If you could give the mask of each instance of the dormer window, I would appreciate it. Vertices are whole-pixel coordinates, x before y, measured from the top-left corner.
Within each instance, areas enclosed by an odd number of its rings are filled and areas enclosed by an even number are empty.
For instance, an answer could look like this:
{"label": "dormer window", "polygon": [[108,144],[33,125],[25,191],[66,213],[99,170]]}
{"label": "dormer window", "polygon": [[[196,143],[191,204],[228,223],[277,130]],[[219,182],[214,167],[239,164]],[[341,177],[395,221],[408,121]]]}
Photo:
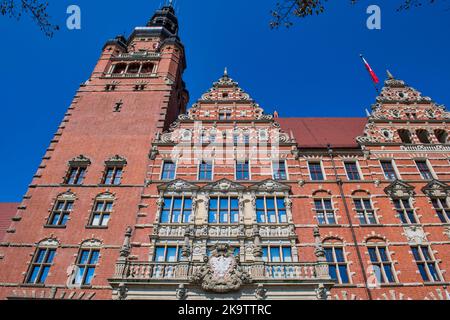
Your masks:
{"label": "dormer window", "polygon": [[230,120],[232,114],[230,110],[223,110],[219,112],[219,120]]}

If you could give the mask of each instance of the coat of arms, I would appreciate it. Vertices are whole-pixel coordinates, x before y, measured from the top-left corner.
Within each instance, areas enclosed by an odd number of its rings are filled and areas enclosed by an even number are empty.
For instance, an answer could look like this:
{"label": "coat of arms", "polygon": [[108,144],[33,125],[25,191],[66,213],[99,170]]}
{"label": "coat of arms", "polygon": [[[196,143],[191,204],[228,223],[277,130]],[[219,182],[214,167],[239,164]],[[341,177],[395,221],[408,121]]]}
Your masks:
{"label": "coat of arms", "polygon": [[246,271],[242,270],[239,264],[239,258],[235,257],[228,244],[218,244],[214,249],[210,257],[204,256],[204,265],[197,269],[191,278],[192,282],[200,284],[205,291],[210,291],[220,293],[224,293],[239,290],[242,284],[250,283],[251,281],[249,274]]}

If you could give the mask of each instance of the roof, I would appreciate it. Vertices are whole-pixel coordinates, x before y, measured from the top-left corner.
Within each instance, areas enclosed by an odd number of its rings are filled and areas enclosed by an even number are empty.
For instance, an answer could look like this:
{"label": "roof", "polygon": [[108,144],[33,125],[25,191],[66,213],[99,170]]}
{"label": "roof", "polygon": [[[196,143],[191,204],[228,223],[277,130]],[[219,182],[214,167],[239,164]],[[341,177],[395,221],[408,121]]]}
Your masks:
{"label": "roof", "polygon": [[334,148],[358,148],[359,146],[355,138],[362,135],[368,118],[277,118],[276,120],[281,126],[282,130],[289,134],[293,134],[300,148],[326,148],[329,143]]}
{"label": "roof", "polygon": [[10,227],[11,222],[11,218],[16,214],[17,208],[20,204],[21,203],[0,203],[0,242],[6,234],[6,230]]}

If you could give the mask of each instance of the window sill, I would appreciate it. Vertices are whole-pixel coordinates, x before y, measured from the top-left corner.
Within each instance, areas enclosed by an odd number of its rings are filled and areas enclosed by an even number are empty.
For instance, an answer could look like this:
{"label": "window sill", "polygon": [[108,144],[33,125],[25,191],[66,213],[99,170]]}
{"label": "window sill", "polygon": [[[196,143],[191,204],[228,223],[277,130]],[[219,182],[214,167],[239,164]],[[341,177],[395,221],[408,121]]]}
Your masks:
{"label": "window sill", "polygon": [[85,228],[88,229],[108,229],[108,226],[96,226],[86,225]]}
{"label": "window sill", "polygon": [[98,187],[119,187],[123,184],[99,184]]}
{"label": "window sill", "polygon": [[61,224],[61,226],[57,225],[44,225],[44,228],[49,229],[66,229],[67,227],[66,225],[62,226]]}
{"label": "window sill", "polygon": [[423,285],[426,286],[439,286],[448,285],[448,283],[443,281],[438,281],[434,282],[423,282]]}
{"label": "window sill", "polygon": [[326,228],[324,227],[339,228],[344,226],[340,224],[318,224],[319,227]]}
{"label": "window sill", "polygon": [[20,287],[33,288],[44,288],[45,286],[45,284],[34,284],[24,283],[20,285]]}

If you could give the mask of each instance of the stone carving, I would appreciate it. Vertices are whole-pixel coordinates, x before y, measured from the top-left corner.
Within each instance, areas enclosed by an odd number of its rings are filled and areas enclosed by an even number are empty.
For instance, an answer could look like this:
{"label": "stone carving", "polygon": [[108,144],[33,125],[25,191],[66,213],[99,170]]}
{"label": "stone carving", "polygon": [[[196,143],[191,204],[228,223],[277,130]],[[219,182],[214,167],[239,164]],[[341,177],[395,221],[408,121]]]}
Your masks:
{"label": "stone carving", "polygon": [[118,300],[126,300],[128,291],[127,285],[126,287],[125,283],[120,283],[117,290],[118,298]]}
{"label": "stone carving", "polygon": [[444,235],[445,233],[450,240],[450,227],[445,227]]}
{"label": "stone carving", "polygon": [[232,191],[238,191],[243,190],[246,188],[245,187],[237,183],[235,183],[227,179],[222,179],[218,181],[208,185],[203,188],[204,190],[213,191],[223,192]]}
{"label": "stone carving", "polygon": [[200,284],[204,290],[219,293],[226,293],[239,290],[243,284],[251,283],[250,275],[239,266],[239,257],[234,257],[233,253],[228,244],[218,244],[215,247],[210,257],[204,256],[204,265],[195,271],[193,275],[190,279],[193,283]]}
{"label": "stone carving", "polygon": [[442,197],[446,197],[450,196],[450,186],[442,182],[435,180],[431,180],[427,185],[422,188],[423,193],[432,198]]}
{"label": "stone carving", "polygon": [[69,165],[72,166],[77,166],[90,165],[91,163],[90,159],[83,155],[80,155],[76,157],[69,161]]}
{"label": "stone carving", "polygon": [[403,234],[407,237],[408,241],[409,242],[413,244],[421,244],[428,241],[425,233],[423,229],[421,227],[413,226],[406,226],[408,227],[404,227],[404,232]]}
{"label": "stone carving", "polygon": [[259,284],[257,288],[255,290],[255,296],[257,300],[265,300],[267,296],[267,289],[265,289],[263,284]]}
{"label": "stone carving", "polygon": [[185,300],[187,296],[187,290],[184,285],[185,284],[180,284],[177,290],[176,291],[176,296],[177,300]]}
{"label": "stone carving", "polygon": [[120,251],[120,257],[126,258],[129,256],[131,249],[131,238],[133,229],[129,226],[126,230],[124,240],[122,247]]}
{"label": "stone carving", "polygon": [[123,157],[119,155],[116,155],[110,158],[106,161],[105,162],[106,165],[125,165],[127,164],[127,160]]}
{"label": "stone carving", "polygon": [[195,191],[199,189],[199,187],[191,183],[181,179],[177,179],[177,180],[172,181],[163,185],[157,187],[160,190],[176,192],[191,191]]}
{"label": "stone carving", "polygon": [[159,154],[159,150],[158,150],[157,146],[153,146],[150,151],[149,156],[150,160],[155,160],[158,154]]}
{"label": "stone carving", "polygon": [[319,284],[318,288],[316,290],[316,294],[318,299],[321,300],[327,300],[328,296],[328,291],[323,284]]}
{"label": "stone carving", "polygon": [[250,186],[250,190],[254,190],[267,192],[282,191],[289,191],[290,187],[286,185],[273,180],[269,179],[256,184],[251,187]]}

